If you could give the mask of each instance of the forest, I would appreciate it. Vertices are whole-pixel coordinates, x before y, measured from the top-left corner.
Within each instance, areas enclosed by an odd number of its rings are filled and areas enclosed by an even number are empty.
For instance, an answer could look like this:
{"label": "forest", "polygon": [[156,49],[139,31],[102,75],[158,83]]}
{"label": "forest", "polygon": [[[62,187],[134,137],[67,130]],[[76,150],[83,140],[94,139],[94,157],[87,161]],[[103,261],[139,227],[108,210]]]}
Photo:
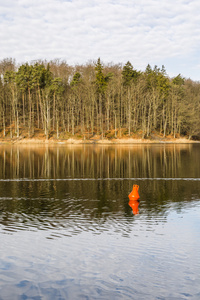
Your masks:
{"label": "forest", "polygon": [[101,138],[141,137],[145,139],[152,138],[156,136],[177,138],[183,136],[189,139],[200,139],[200,82],[184,78],[180,74],[172,78],[168,76],[164,66],[160,67],[147,65],[145,71],[137,71],[129,61],[125,65],[119,64],[105,64],[99,59],[82,65],[70,66],[64,61],[59,60],[47,61],[37,61],[17,65],[14,59],[7,58],[0,61],[0,138],[32,138],[38,133],[46,139],[53,137],[57,139],[66,139],[74,137],[85,139],[89,139],[94,136]]}

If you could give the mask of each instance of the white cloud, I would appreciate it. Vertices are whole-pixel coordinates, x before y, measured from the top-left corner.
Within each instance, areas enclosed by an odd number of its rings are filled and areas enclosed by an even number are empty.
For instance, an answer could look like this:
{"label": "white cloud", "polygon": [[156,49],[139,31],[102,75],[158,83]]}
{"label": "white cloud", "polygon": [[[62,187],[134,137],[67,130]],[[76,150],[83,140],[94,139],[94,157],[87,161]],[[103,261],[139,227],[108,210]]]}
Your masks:
{"label": "white cloud", "polygon": [[[184,1],[160,0],[112,0],[73,0],[69,1],[59,0],[10,0],[4,1],[0,0],[0,59],[13,56],[19,63],[26,60],[63,58],[70,64],[77,63],[86,63],[88,59],[96,59],[100,56],[104,62],[112,61],[116,63],[123,62],[130,60],[137,69],[144,69],[148,63],[160,65],[168,63],[170,70],[166,67],[168,72],[182,73],[187,77],[198,79],[199,63],[198,55],[196,59],[196,74],[195,67],[192,63],[191,56],[196,56],[200,48],[200,22],[199,18],[200,4],[199,0]],[[171,66],[170,61],[176,59],[184,59],[183,63]]]}

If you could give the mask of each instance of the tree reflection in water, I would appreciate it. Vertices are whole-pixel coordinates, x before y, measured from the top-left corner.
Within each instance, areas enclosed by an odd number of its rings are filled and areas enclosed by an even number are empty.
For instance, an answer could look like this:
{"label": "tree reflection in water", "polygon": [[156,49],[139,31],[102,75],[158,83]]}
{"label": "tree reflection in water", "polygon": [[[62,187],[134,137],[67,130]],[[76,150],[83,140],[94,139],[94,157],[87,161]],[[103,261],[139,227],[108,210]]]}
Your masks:
{"label": "tree reflection in water", "polygon": [[[27,214],[30,221],[37,218],[37,226],[42,223],[44,219],[54,220],[56,224],[66,224],[66,220],[71,221],[81,214],[86,221],[95,220],[96,224],[107,220],[115,222],[115,216],[126,218],[128,222],[132,222],[130,206],[128,205],[127,196],[134,183],[139,183],[141,200],[140,205],[141,214],[153,219],[154,215],[166,216],[172,202],[177,210],[181,210],[184,205],[184,201],[189,201],[199,196],[199,189],[194,181],[187,180],[183,181],[177,180],[183,178],[200,178],[200,156],[199,145],[185,144],[179,145],[168,144],[164,145],[149,145],[97,146],[88,145],[70,146],[0,146],[0,210],[5,213],[1,216],[1,222],[6,223],[10,215],[19,214],[22,219],[25,213],[24,223],[27,219]],[[138,212],[138,202],[131,204],[134,213]]]}
{"label": "tree reflection in water", "polygon": [[199,158],[198,145],[187,144],[143,145],[138,144],[129,146],[125,145],[117,146],[108,146],[104,145],[100,146],[85,145],[69,146],[43,146],[39,145],[33,146],[6,146],[2,145],[0,149],[0,178],[78,178],[135,178],[139,177],[146,178],[153,178],[157,177],[166,178],[189,177],[199,177],[200,171],[198,159]]}

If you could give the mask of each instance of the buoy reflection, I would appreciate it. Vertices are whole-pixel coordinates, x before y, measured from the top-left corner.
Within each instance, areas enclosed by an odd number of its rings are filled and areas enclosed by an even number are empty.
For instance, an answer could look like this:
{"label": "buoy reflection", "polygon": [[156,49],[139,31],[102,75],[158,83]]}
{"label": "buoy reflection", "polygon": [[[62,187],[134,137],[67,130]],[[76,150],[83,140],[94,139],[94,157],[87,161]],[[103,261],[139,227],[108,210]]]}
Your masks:
{"label": "buoy reflection", "polygon": [[138,208],[140,201],[138,200],[130,200],[129,203],[129,205],[132,209],[134,215],[140,214],[139,213],[139,208]]}

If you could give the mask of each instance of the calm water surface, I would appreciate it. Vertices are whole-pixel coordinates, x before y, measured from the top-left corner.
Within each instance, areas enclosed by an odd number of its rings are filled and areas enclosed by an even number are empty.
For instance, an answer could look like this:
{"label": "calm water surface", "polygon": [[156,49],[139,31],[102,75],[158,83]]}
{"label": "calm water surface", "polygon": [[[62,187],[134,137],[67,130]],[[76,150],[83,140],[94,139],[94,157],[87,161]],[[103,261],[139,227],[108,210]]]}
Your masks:
{"label": "calm water surface", "polygon": [[[200,144],[180,145],[161,145],[107,146],[31,146],[0,146],[0,300],[31,299],[155,299],[200,299]],[[140,201],[130,204],[128,196],[134,183],[139,185]]]}

